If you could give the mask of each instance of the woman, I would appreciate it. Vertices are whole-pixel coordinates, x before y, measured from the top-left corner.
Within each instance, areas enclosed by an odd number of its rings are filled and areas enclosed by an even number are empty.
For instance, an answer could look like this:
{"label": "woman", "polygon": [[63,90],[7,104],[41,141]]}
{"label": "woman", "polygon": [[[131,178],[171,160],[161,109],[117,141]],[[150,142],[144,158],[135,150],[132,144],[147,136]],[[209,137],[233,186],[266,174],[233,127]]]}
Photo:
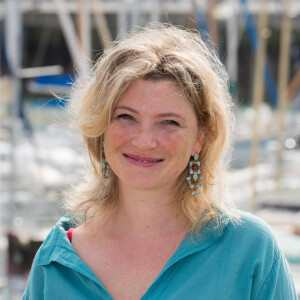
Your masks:
{"label": "woman", "polygon": [[77,120],[87,146],[94,175],[68,196],[73,214],[65,217],[54,228],[37,254],[34,261],[24,299],[244,299],[297,299],[287,263],[268,226],[262,221],[250,214],[235,211],[231,208],[226,191],[225,174],[227,158],[225,153],[230,143],[230,134],[233,124],[227,75],[213,50],[208,48],[197,33],[167,25],[161,25],[154,28],[145,28],[117,43],[100,58],[88,80],[79,85],[75,94],[79,101]]}

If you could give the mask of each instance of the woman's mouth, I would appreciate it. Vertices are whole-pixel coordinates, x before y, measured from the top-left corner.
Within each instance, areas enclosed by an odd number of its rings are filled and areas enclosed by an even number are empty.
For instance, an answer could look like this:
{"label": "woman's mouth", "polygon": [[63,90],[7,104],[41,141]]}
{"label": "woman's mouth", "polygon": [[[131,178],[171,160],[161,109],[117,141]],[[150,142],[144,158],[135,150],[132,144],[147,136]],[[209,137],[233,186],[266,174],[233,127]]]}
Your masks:
{"label": "woman's mouth", "polygon": [[123,154],[124,157],[131,163],[137,166],[146,167],[152,167],[158,164],[164,160],[164,159],[153,158],[149,157],[144,157],[136,155],[128,154]]}

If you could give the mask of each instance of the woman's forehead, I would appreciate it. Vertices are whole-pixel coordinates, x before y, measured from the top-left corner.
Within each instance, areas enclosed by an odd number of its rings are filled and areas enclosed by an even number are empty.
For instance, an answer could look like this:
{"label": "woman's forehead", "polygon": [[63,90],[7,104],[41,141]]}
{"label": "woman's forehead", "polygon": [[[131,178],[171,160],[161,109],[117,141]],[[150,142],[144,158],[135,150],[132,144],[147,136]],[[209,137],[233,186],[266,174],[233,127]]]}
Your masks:
{"label": "woman's forehead", "polygon": [[116,105],[116,108],[126,107],[130,107],[136,111],[143,110],[143,109],[149,112],[153,112],[170,113],[171,111],[181,113],[191,112],[194,110],[192,105],[186,98],[184,93],[177,84],[169,80],[152,80],[138,79],[131,84],[121,97]]}

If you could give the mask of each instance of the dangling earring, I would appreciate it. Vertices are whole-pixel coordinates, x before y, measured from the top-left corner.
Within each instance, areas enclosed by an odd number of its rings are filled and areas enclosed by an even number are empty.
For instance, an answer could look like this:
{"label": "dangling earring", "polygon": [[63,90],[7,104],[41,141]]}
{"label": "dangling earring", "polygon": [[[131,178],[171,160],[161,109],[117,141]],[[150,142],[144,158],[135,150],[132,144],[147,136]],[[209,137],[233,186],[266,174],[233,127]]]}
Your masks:
{"label": "dangling earring", "polygon": [[104,143],[103,141],[102,154],[102,181],[104,185],[107,185],[108,183],[108,177],[109,165],[105,156],[104,147]]}
{"label": "dangling earring", "polygon": [[198,161],[199,155],[196,153],[193,158],[194,158],[194,160],[190,160],[189,165],[189,174],[187,178],[186,179],[188,182],[191,189],[193,189],[192,195],[193,194],[196,199],[199,193],[198,188],[201,188],[202,180],[203,182],[203,177],[199,175],[201,174],[200,167],[200,161]]}

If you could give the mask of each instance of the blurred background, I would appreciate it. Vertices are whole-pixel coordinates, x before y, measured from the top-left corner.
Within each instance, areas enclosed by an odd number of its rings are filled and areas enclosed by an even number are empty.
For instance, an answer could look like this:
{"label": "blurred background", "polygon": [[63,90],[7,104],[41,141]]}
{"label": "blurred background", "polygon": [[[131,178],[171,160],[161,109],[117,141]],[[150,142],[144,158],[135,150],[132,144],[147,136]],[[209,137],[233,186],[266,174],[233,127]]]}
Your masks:
{"label": "blurred background", "polygon": [[70,184],[76,184],[80,179],[79,171],[85,164],[86,156],[79,133],[69,125],[71,114],[67,96],[77,75],[86,73],[110,42],[139,26],[152,22],[165,22],[201,30],[204,40],[208,33],[216,45],[220,58],[227,68],[230,79],[230,92],[235,102],[236,127],[230,174],[228,180],[237,208],[251,211],[268,222],[273,229],[290,265],[298,294],[300,295],[300,63],[300,0],[60,0],[0,0],[0,228],[0,299],[21,299],[34,255],[51,228],[64,213],[62,192]]}

